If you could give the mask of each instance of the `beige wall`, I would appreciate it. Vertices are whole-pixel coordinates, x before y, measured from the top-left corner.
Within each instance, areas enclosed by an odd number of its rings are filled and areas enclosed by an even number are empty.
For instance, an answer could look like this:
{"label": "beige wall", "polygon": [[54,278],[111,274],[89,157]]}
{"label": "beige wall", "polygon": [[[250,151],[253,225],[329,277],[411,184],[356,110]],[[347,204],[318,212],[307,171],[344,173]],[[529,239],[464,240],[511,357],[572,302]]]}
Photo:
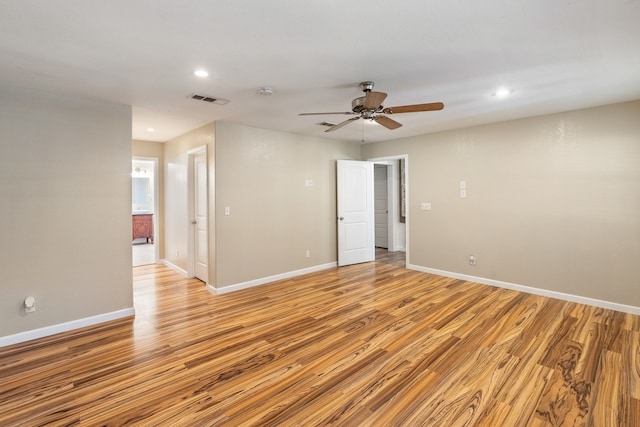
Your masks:
{"label": "beige wall", "polygon": [[[0,87],[0,235],[3,241],[0,250],[0,337],[133,308],[131,265],[131,107],[22,89]],[[25,314],[22,303],[29,294],[36,298],[36,312]]]}
{"label": "beige wall", "polygon": [[163,144],[164,148],[164,175],[165,179],[164,194],[164,254],[163,259],[184,271],[188,271],[188,235],[191,225],[188,216],[188,181],[187,177],[188,163],[188,152],[199,147],[206,146],[209,170],[209,228],[210,232],[209,253],[209,283],[212,284],[215,276],[215,191],[215,138],[215,124],[210,123],[187,133]]}
{"label": "beige wall", "polygon": [[[320,265],[336,261],[336,159],[360,159],[360,145],[356,144],[253,128],[219,121],[216,125],[216,186],[217,284],[218,288]],[[224,216],[224,207],[230,207],[230,216]],[[313,180],[313,187],[305,186],[306,180]],[[306,259],[306,249],[310,250],[311,257]]]}
{"label": "beige wall", "polygon": [[[335,198],[335,159],[379,158],[404,154],[409,155],[409,256],[413,265],[640,307],[636,262],[640,254],[640,101],[625,103],[367,145],[356,144],[247,127],[228,123],[208,124],[164,144],[131,140],[131,107],[45,93],[0,87],[0,261],[0,337],[133,308],[130,240],[131,156],[159,157],[165,249],[162,256],[177,267],[187,270],[187,152],[201,146],[208,146],[210,221],[210,284],[220,288],[336,261]],[[37,312],[26,314],[21,305],[28,294],[37,297]],[[467,181],[467,199],[459,198],[459,180]],[[433,211],[420,211],[420,202],[431,202]],[[476,268],[467,264],[470,253],[479,259]],[[223,215],[228,205],[231,215]]]}
{"label": "beige wall", "polygon": [[[363,159],[398,154],[409,154],[409,237],[410,263],[414,265],[474,276],[639,307],[640,303],[638,264],[640,257],[640,101],[637,101],[434,134],[363,146]],[[460,199],[459,180],[467,180],[467,199]],[[431,202],[433,211],[420,211],[420,202]],[[477,267],[471,267],[467,261],[470,254],[477,255]]]}
{"label": "beige wall", "polygon": [[136,140],[132,140],[132,157],[154,158],[158,159],[158,168],[156,182],[158,201],[158,211],[154,213],[158,230],[158,235],[154,236],[154,243],[158,245],[159,257],[163,260],[164,256],[164,194],[164,144],[159,142]]}
{"label": "beige wall", "polygon": [[137,140],[132,140],[132,155],[142,157],[157,158],[161,160],[164,158],[164,143],[151,141]]}

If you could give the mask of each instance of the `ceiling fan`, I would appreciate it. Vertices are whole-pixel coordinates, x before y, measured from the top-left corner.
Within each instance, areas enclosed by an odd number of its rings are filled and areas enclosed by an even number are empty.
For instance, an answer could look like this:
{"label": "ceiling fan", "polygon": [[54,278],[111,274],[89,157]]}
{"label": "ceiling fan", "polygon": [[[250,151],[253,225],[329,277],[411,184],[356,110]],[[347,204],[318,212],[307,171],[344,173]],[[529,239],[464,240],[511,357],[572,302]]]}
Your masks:
{"label": "ceiling fan", "polygon": [[355,117],[350,118],[327,129],[325,132],[331,132],[337,130],[346,125],[361,118],[374,121],[390,130],[396,129],[402,126],[402,124],[386,116],[392,114],[442,110],[445,105],[441,102],[419,104],[391,107],[384,107],[382,103],[388,95],[382,92],[372,92],[374,82],[366,81],[358,84],[365,94],[365,96],[357,98],[352,101],[352,112],[299,113],[300,116],[311,115],[327,115],[331,114],[350,115],[355,115]]}

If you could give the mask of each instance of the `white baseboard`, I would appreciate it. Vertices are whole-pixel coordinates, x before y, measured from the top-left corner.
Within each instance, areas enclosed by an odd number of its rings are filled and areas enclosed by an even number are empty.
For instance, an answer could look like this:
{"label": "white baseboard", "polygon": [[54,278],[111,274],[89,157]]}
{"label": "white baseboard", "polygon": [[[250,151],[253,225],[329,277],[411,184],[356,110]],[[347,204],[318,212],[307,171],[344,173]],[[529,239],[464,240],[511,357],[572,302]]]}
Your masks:
{"label": "white baseboard", "polygon": [[208,290],[215,295],[219,295],[253,287],[264,284],[297,276],[311,273],[338,266],[336,262],[331,263],[323,264],[302,269],[266,277],[245,282],[227,286],[216,288],[210,285],[206,285]]}
{"label": "white baseboard", "polygon": [[[169,261],[162,259],[161,261],[160,259],[160,263],[164,265],[178,273],[188,278],[193,278],[193,276],[189,276],[187,272],[183,269],[174,264]],[[208,290],[209,288],[213,289],[208,283],[205,283],[205,284]]]}
{"label": "white baseboard", "polygon": [[135,315],[135,308],[133,307],[116,311],[62,323],[11,335],[0,337],[0,347],[3,347],[40,338],[89,326]]}
{"label": "white baseboard", "polygon": [[640,307],[633,306],[581,296],[527,286],[463,274],[409,264],[406,268],[410,269],[442,276],[503,288],[557,299],[572,302],[603,308],[636,315],[640,315]]}
{"label": "white baseboard", "polygon": [[177,272],[185,276],[188,276],[187,271],[181,268],[176,265],[165,259],[160,259],[160,263]]}

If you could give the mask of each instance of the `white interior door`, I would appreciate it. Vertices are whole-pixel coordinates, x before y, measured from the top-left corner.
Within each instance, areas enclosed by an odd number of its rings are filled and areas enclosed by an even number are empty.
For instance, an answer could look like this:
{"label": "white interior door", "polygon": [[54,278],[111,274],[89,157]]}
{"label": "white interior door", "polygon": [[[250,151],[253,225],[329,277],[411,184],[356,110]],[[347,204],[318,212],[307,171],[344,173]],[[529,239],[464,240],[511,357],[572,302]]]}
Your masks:
{"label": "white interior door", "polygon": [[389,214],[388,207],[388,200],[387,169],[387,165],[380,165],[376,164],[374,167],[374,188],[375,200],[374,204],[375,212],[375,246],[378,247],[388,249],[389,245],[388,230],[389,230],[388,223]]}
{"label": "white interior door", "polygon": [[337,225],[338,235],[338,265],[341,266],[371,261],[375,260],[374,239],[374,180],[373,163],[362,161],[338,160],[337,167],[337,207],[338,221]]}
{"label": "white interior door", "polygon": [[193,156],[193,171],[194,175],[193,179],[194,187],[193,192],[194,196],[193,198],[194,204],[193,208],[194,216],[194,253],[194,276],[207,283],[208,281],[208,208],[207,185],[207,171],[206,152],[199,152]]}

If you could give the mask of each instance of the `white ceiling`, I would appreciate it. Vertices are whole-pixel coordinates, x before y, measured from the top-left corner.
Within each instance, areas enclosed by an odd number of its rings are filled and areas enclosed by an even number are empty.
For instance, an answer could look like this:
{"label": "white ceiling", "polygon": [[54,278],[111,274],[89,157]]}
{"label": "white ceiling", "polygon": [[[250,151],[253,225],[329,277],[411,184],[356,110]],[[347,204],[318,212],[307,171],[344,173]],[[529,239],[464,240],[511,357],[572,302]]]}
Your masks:
{"label": "white ceiling", "polygon": [[[397,0],[187,0],[1,0],[0,5],[0,84],[34,88],[133,105],[133,139],[166,141],[199,126],[219,119],[263,128],[356,141],[376,141],[636,99],[640,99],[640,0]],[[338,123],[348,116],[297,116],[301,112],[349,111],[351,100],[362,95],[357,83],[368,79],[376,83],[374,90],[389,93],[385,106],[444,101],[444,111],[393,115],[405,126],[393,131],[361,120],[332,133],[325,133],[320,121]],[[193,92],[231,100],[226,106],[193,101],[186,96]],[[491,95],[502,85],[515,91],[503,100]],[[256,94],[261,86],[273,87],[274,93],[270,98]],[[196,68],[208,69],[210,76],[204,79],[192,75]]]}

